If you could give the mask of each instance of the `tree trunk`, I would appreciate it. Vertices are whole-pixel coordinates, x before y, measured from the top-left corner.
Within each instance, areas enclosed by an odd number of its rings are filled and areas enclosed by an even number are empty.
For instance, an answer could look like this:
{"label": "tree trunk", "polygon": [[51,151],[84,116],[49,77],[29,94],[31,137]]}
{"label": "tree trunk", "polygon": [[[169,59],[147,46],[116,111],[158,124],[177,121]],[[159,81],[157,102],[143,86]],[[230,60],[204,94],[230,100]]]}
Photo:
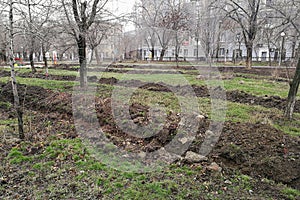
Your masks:
{"label": "tree trunk", "polygon": [[86,39],[84,34],[80,34],[77,42],[78,48],[79,59],[80,67],[80,86],[82,87],[86,87],[87,85],[87,71],[86,50]]}
{"label": "tree trunk", "polygon": [[43,43],[42,45],[42,54],[45,67],[45,72],[47,77],[48,75],[48,64],[46,54],[45,48]]}
{"label": "tree trunk", "polygon": [[37,71],[34,65],[33,55],[34,53],[31,49],[29,57],[31,67],[32,73],[35,73]]}
{"label": "tree trunk", "polygon": [[91,64],[93,60],[94,52],[95,48],[91,48],[91,54],[89,64]]}
{"label": "tree trunk", "polygon": [[34,65],[33,56],[34,52],[34,48],[35,42],[34,44],[35,37],[34,39],[32,24],[33,22],[31,14],[31,9],[29,0],[27,0],[27,4],[29,19],[29,28],[28,32],[29,30],[30,40],[30,53],[29,57],[32,73],[35,73],[36,71],[36,69]]}
{"label": "tree trunk", "polygon": [[99,55],[97,48],[95,48],[95,55],[97,64],[100,65],[101,63]]}
{"label": "tree trunk", "polygon": [[247,53],[246,62],[246,67],[247,69],[251,69],[252,67],[252,52],[253,48],[252,44],[248,44],[246,45],[247,49]]}
{"label": "tree trunk", "polygon": [[165,54],[166,50],[167,49],[163,48],[160,54],[160,58],[159,61],[163,61],[163,58]]}
{"label": "tree trunk", "polygon": [[289,91],[288,96],[287,102],[287,106],[285,110],[285,117],[289,119],[292,119],[293,114],[296,100],[296,96],[299,88],[300,78],[300,58],[299,56],[296,71],[292,82],[291,82]]}
{"label": "tree trunk", "polygon": [[154,61],[154,57],[155,49],[153,45],[151,51],[152,56],[151,54],[151,60]]}
{"label": "tree trunk", "polygon": [[272,66],[271,51],[270,50],[271,47],[269,37],[268,39],[268,58],[269,56],[268,60],[269,66]]}
{"label": "tree trunk", "polygon": [[16,110],[18,121],[18,125],[19,137],[20,139],[24,139],[25,137],[23,127],[23,117],[22,119],[23,114],[22,109],[20,105],[19,97],[17,89],[17,84],[15,76],[14,63],[15,65],[14,48],[14,42],[13,23],[13,1],[11,0],[10,3],[9,20],[10,24],[9,35],[10,42],[9,51],[9,57],[11,72],[11,78],[12,88],[14,100],[14,107]]}

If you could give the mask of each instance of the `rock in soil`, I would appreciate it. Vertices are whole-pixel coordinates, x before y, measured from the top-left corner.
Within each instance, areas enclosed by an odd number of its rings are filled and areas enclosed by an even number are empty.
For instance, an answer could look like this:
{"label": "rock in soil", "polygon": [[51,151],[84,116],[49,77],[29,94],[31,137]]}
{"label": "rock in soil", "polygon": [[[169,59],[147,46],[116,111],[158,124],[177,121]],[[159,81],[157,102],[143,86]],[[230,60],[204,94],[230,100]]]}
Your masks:
{"label": "rock in soil", "polygon": [[184,158],[187,162],[192,163],[204,161],[207,161],[208,159],[208,158],[204,156],[191,151],[188,151],[186,154],[185,158]]}

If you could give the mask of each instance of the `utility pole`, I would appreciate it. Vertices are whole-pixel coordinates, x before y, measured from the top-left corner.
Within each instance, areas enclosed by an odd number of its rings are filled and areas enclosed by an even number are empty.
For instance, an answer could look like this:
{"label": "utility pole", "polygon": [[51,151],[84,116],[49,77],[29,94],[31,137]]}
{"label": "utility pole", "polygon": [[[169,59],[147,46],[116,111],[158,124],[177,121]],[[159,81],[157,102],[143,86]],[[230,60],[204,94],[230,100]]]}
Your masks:
{"label": "utility pole", "polygon": [[279,57],[280,55],[279,60],[279,68],[281,66],[283,54],[284,49],[285,35],[286,35],[285,32],[281,32],[280,36],[282,37],[282,40],[280,53]]}

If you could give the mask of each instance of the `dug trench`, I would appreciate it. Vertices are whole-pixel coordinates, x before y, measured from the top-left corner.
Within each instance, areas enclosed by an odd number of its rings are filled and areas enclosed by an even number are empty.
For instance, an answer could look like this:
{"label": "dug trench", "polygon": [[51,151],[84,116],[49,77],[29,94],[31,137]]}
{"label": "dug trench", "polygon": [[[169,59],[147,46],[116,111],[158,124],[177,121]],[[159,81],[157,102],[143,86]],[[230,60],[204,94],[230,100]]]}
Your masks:
{"label": "dug trench", "polygon": [[[284,110],[286,105],[286,99],[282,98],[278,96],[257,96],[247,93],[243,91],[236,90],[232,91],[225,91],[221,88],[217,88],[209,90],[206,86],[198,86],[194,85],[190,86],[176,86],[168,85],[164,83],[146,83],[138,80],[134,80],[118,81],[118,79],[111,77],[113,78],[101,78],[99,81],[100,84],[104,84],[115,85],[126,87],[136,87],[137,85],[141,85],[140,89],[146,89],[150,91],[161,92],[169,92],[176,91],[178,95],[186,96],[191,86],[194,91],[195,96],[202,98],[210,98],[211,94],[215,94],[217,92],[226,92],[226,100],[232,102],[245,104],[252,105],[259,105],[268,108],[276,108],[280,110]],[[300,112],[300,102],[298,99],[295,104],[295,112]]]}
{"label": "dug trench", "polygon": [[[214,147],[211,153],[207,156],[209,160],[203,162],[216,162],[225,170],[237,170],[249,175],[260,178],[265,178],[286,184],[299,190],[300,186],[300,173],[299,169],[300,161],[300,141],[298,137],[288,135],[274,128],[267,124],[258,123],[252,124],[236,123],[228,121],[224,125],[223,130],[218,142]],[[41,138],[46,134],[40,123],[46,119],[54,125],[50,134],[56,134],[64,132],[71,138],[77,137],[75,127],[70,125],[74,124],[72,116],[72,95],[67,93],[56,92],[39,87],[19,85],[19,91],[27,91],[21,95],[21,99],[26,99],[26,103],[23,104],[27,112],[31,112],[37,117],[33,126],[39,127],[39,134]],[[154,151],[168,144],[176,134],[181,116],[176,113],[169,113],[163,128],[158,134],[144,139],[136,138],[129,133],[125,133],[117,127],[112,114],[111,103],[110,97],[105,99],[95,98],[96,110],[98,119],[101,129],[105,131],[109,140],[120,148],[133,152],[138,151]],[[130,112],[133,122],[140,126],[146,125],[151,117],[149,114],[149,107],[135,103],[130,106]],[[203,141],[210,122],[208,119],[203,119],[199,126],[196,138],[188,149],[197,153]],[[1,92],[0,101],[8,102],[12,102],[13,98],[10,84],[1,84]],[[0,107],[2,113],[8,113],[2,117],[15,118],[12,108]],[[168,90],[166,87],[159,89],[158,84],[145,86],[143,88],[157,91]],[[207,89],[200,87],[195,89],[197,96],[207,96]],[[273,106],[280,105],[274,99],[269,99],[267,105]],[[37,134],[37,131],[29,133],[27,134]],[[241,96],[237,95],[237,99],[241,99]],[[258,99],[252,96],[248,98]]]}
{"label": "dug trench", "polygon": [[[259,105],[268,108],[276,108],[284,111],[286,104],[286,99],[282,98],[278,96],[257,96],[238,90],[232,91],[226,91],[226,100],[237,103],[252,105]],[[168,85],[164,83],[148,83],[137,80],[124,80],[120,81],[115,78],[100,78],[99,80],[94,76],[89,77],[89,82],[94,82],[98,81],[98,83],[103,84],[114,85],[118,85],[126,87],[136,87],[137,85],[141,85],[141,89],[146,89],[151,91],[162,92],[168,92],[177,91],[177,94],[182,95],[186,95],[187,91],[189,91],[190,86],[176,86]],[[76,76],[68,76],[54,75],[46,76],[43,74],[20,73],[19,76],[26,78],[37,78],[53,80],[63,80],[72,81],[76,80]],[[206,86],[201,86],[191,85],[197,97],[204,97],[209,98],[214,91],[212,90],[208,90]],[[232,72],[236,73],[241,72],[245,72],[246,69],[240,68],[220,68],[222,72]],[[263,71],[257,69],[255,70],[251,70],[252,73],[256,74],[260,74],[270,75],[271,72],[263,70]],[[6,71],[0,71],[0,77],[6,77],[10,76],[10,73]],[[295,105],[295,112],[300,112],[300,101],[298,100]],[[281,68],[280,73],[283,77],[286,71]],[[66,89],[70,90],[70,87],[66,87]],[[25,90],[20,89],[21,92]],[[292,73],[292,68],[291,71],[288,73]],[[221,92],[220,88],[218,88]]]}

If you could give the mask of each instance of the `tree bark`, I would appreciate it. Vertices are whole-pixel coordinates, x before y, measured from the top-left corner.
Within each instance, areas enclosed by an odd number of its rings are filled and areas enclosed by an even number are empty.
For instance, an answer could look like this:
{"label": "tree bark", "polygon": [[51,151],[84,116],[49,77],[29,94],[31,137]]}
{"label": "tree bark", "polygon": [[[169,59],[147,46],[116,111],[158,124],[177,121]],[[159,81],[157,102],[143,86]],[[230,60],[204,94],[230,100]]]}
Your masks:
{"label": "tree bark", "polygon": [[80,34],[77,43],[78,47],[78,51],[80,67],[80,86],[82,87],[86,87],[87,85],[87,71],[86,50],[86,39],[84,34]]}
{"label": "tree bark", "polygon": [[163,58],[165,54],[166,50],[167,49],[162,49],[161,54],[160,52],[160,57],[159,61],[163,61]]}
{"label": "tree bark", "polygon": [[153,45],[151,51],[150,49],[151,55],[151,61],[154,61],[154,57],[155,49]]}
{"label": "tree bark", "polygon": [[42,54],[45,67],[45,72],[47,77],[48,75],[48,64],[46,55],[46,51],[43,43],[42,46]]}
{"label": "tree bark", "polygon": [[99,49],[95,48],[95,55],[97,64],[100,65],[101,63],[99,55],[98,50]]}
{"label": "tree bark", "polygon": [[296,71],[292,82],[291,82],[289,91],[288,95],[287,104],[285,111],[285,117],[289,119],[292,119],[295,105],[297,92],[298,92],[300,80],[300,58],[299,56]]}
{"label": "tree bark", "polygon": [[15,108],[18,120],[18,127],[19,137],[20,139],[24,139],[25,137],[23,127],[23,113],[22,109],[20,105],[19,97],[17,88],[17,84],[15,76],[14,63],[15,65],[14,48],[14,42],[13,23],[13,0],[10,1],[9,21],[10,25],[9,32],[9,38],[10,42],[9,51],[9,57],[11,72],[11,78],[12,88],[14,100],[14,108]]}
{"label": "tree bark", "polygon": [[94,52],[95,48],[91,48],[91,53],[90,57],[89,64],[91,64],[93,60]]}
{"label": "tree bark", "polygon": [[32,73],[35,73],[37,71],[34,65],[33,55],[34,53],[34,47],[35,43],[34,42],[35,38],[33,34],[33,30],[32,25],[33,22],[31,12],[31,6],[29,0],[27,0],[28,13],[29,17],[29,30],[30,34],[29,32],[30,38],[30,53],[29,57]]}
{"label": "tree bark", "polygon": [[29,58],[31,67],[32,73],[36,73],[37,70],[36,69],[34,65],[33,54],[34,54],[33,50],[30,50],[30,53]]}
{"label": "tree bark", "polygon": [[252,52],[253,48],[252,44],[248,44],[246,45],[247,49],[247,53],[246,62],[246,67],[247,69],[251,69],[252,67]]}

